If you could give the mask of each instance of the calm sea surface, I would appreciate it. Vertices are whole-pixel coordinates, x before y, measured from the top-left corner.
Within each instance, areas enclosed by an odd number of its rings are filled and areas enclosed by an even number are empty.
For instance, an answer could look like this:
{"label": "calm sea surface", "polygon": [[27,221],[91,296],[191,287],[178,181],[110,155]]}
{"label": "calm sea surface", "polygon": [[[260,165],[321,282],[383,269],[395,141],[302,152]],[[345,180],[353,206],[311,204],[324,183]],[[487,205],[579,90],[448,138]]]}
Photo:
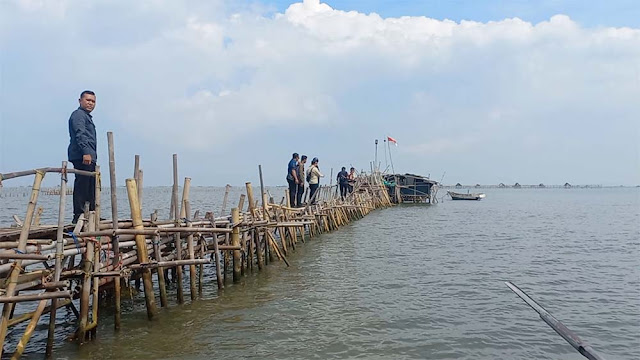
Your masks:
{"label": "calm sea surface", "polygon": [[[73,317],[59,320],[56,357],[63,359],[182,359],[247,358],[297,359],[318,358],[409,359],[583,359],[579,354],[540,319],[538,315],[504,285],[506,279],[515,283],[608,359],[640,359],[640,188],[604,188],[600,189],[489,189],[484,201],[444,201],[434,206],[402,206],[375,211],[365,218],[329,234],[309,240],[289,256],[290,268],[278,261],[259,273],[248,274],[238,285],[229,284],[219,293],[213,276],[209,273],[201,300],[161,310],[159,321],[147,322],[142,296],[124,300],[122,331],[113,332],[112,308],[102,308],[97,340],[81,347],[63,340],[73,329]],[[219,188],[193,188],[193,209],[220,211],[223,190]],[[145,214],[160,208],[162,218],[168,213],[170,188],[145,189]],[[23,217],[27,197],[0,197],[0,224],[10,225],[12,213]],[[48,316],[27,349],[27,358],[41,359]],[[44,222],[55,223],[56,196],[41,196],[45,208]],[[23,325],[10,332],[11,349],[23,331]],[[284,190],[271,187],[270,192],[279,202]],[[230,201],[236,205],[241,188],[234,188]],[[122,208],[128,206],[122,189],[118,190]],[[175,287],[169,291],[175,301]],[[106,205],[102,214],[111,214]]]}

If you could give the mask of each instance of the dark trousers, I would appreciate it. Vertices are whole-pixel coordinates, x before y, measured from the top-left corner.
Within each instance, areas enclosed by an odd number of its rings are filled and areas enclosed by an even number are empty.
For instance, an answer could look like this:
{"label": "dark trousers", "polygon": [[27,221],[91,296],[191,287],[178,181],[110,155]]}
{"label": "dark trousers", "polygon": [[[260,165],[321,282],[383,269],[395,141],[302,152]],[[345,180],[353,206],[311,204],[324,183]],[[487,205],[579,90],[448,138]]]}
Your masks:
{"label": "dark trousers", "polygon": [[305,191],[305,187],[304,184],[299,184],[297,189],[296,206],[301,207],[302,207],[304,191]]}
{"label": "dark trousers", "polygon": [[340,183],[340,193],[343,200],[346,195],[347,195],[348,188],[348,184],[346,183]]}
{"label": "dark trousers", "polygon": [[291,207],[296,207],[296,203],[297,189],[298,185],[296,184],[294,180],[291,180],[287,179],[287,180],[289,187],[289,198]]}
{"label": "dark trousers", "polygon": [[309,196],[309,201],[311,201],[313,205],[314,204],[316,203],[316,199],[312,198],[314,197],[314,195],[319,187],[319,184],[310,184],[309,187],[310,191]]}
{"label": "dark trousers", "polygon": [[[84,206],[85,202],[89,202],[90,210],[95,210],[95,177],[75,174],[73,194],[73,206],[74,220],[77,220],[80,215],[84,212]],[[81,160],[72,161],[74,169],[95,172],[95,166],[94,162],[90,165],[83,164]]]}

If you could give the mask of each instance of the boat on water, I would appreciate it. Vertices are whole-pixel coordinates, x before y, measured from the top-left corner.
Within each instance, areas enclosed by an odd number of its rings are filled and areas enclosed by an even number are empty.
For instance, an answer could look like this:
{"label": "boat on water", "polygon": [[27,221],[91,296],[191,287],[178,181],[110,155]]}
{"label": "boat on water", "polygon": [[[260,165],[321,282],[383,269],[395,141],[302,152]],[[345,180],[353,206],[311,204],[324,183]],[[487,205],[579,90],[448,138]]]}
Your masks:
{"label": "boat on water", "polygon": [[483,193],[458,193],[450,191],[447,191],[447,193],[452,199],[453,200],[480,200],[486,197],[487,196]]}

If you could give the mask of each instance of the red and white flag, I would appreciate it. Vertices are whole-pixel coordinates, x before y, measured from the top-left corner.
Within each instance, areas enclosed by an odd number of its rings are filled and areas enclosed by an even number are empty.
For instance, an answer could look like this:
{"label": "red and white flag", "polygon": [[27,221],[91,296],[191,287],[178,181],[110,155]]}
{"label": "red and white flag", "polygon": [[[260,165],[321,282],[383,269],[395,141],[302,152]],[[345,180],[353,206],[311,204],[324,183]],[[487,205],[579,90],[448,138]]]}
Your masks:
{"label": "red and white flag", "polygon": [[396,146],[398,146],[397,141],[397,140],[393,138],[388,136],[387,139],[389,142],[393,142]]}

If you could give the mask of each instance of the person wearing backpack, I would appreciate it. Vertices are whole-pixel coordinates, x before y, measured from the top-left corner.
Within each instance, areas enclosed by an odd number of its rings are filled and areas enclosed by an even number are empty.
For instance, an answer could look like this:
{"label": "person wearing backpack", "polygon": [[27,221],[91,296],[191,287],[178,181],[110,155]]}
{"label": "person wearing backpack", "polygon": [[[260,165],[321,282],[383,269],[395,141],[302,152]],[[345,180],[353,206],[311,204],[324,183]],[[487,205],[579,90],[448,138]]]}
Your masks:
{"label": "person wearing backpack", "polygon": [[325,176],[319,171],[318,161],[319,163],[318,157],[312,159],[311,166],[308,170],[306,179],[309,184],[310,192],[309,197],[311,204],[315,204],[316,202],[314,195],[319,187],[319,182],[320,178]]}

